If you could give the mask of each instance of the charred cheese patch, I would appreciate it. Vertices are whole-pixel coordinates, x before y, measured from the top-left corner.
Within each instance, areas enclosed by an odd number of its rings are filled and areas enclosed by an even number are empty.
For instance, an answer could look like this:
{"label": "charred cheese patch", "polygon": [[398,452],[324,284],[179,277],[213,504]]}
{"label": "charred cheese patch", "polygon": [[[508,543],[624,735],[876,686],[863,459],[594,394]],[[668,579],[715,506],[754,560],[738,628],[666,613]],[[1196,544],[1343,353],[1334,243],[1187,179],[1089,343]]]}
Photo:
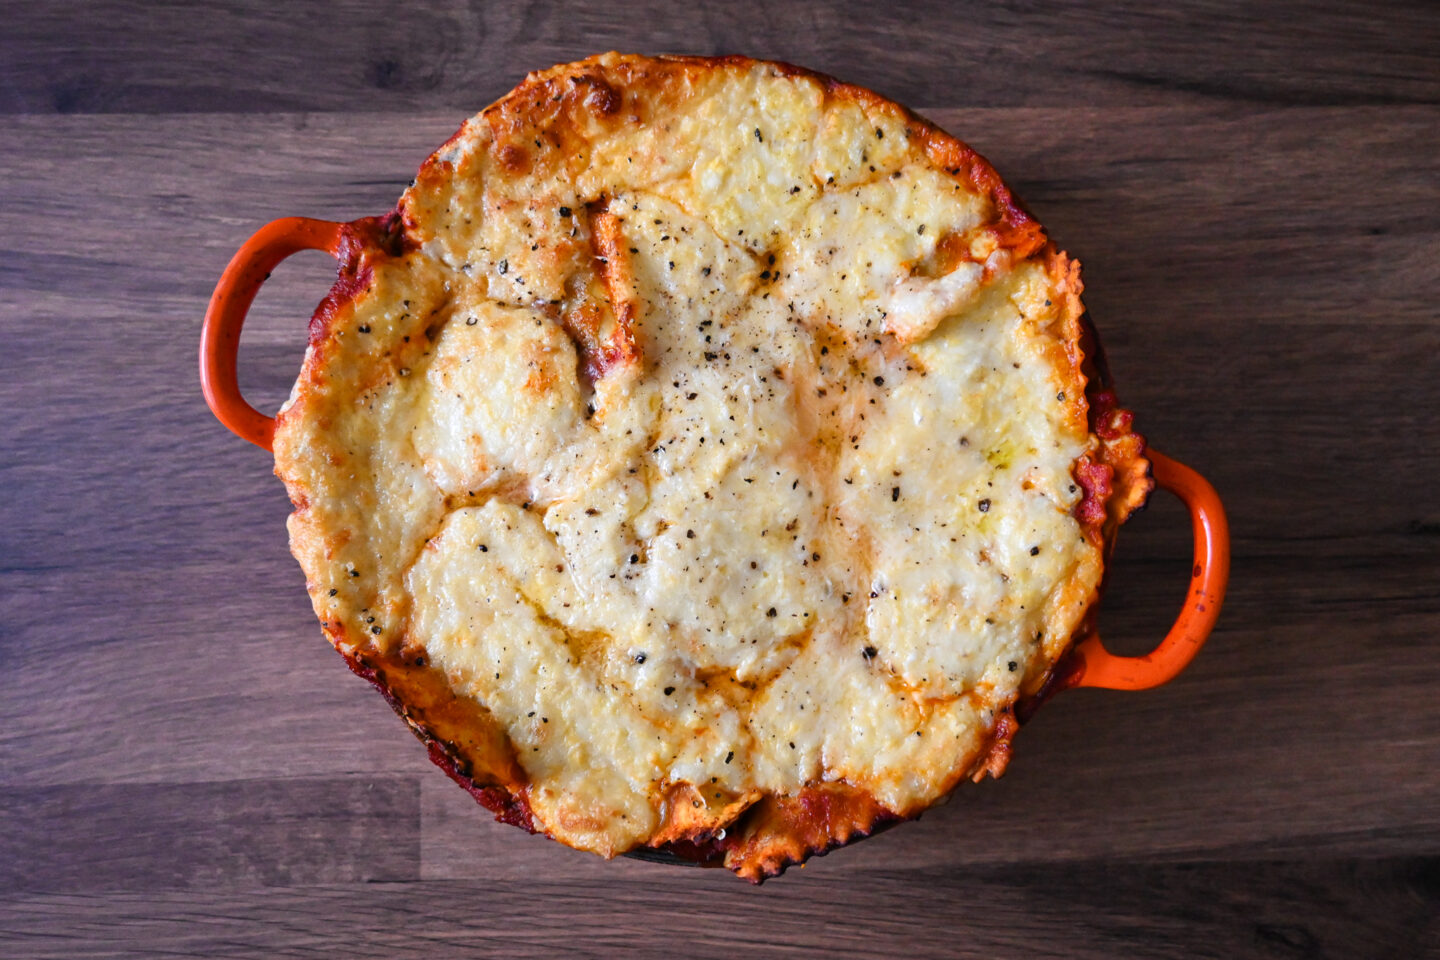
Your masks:
{"label": "charred cheese patch", "polygon": [[[319,616],[341,650],[432,669],[506,736],[524,779],[499,785],[525,798],[537,828],[570,845],[610,855],[644,844],[745,836],[747,809],[768,797],[767,831],[806,796],[842,788],[869,798],[855,807],[906,817],[927,808],[983,762],[1002,713],[1042,681],[1081,623],[1102,579],[1101,543],[1077,522],[1073,465],[1097,446],[1087,427],[1078,346],[1078,281],[1063,253],[1009,250],[1015,207],[970,166],[946,166],[913,118],[879,98],[768,64],[606,56],[533,76],[512,95],[471,120],[427,164],[400,204],[404,245],[361,253],[363,288],[324,317],[275,439],[277,466],[297,505],[290,529]],[[752,877],[773,869],[778,854],[735,842],[729,866]],[[837,825],[832,843],[870,825]]]}

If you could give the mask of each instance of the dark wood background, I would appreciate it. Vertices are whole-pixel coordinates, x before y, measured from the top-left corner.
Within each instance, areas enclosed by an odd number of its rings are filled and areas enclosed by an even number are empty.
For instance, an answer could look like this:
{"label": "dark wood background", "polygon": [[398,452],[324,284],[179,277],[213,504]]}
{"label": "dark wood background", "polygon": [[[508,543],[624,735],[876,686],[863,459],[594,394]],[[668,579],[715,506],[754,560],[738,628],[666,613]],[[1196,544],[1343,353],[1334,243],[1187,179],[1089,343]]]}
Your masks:
{"label": "dark wood background", "polygon": [[[861,2],[397,4],[6,3],[0,32],[0,954],[6,957],[684,955],[1369,958],[1440,955],[1440,156],[1440,10],[1408,2],[927,4]],[[1155,446],[1207,473],[1230,506],[1235,562],[1227,607],[1207,650],[1178,682],[1147,694],[1076,691],[1050,704],[1023,733],[1005,779],[961,788],[946,808],[755,889],[722,873],[598,859],[496,824],[427,763],[422,749],[322,640],[285,541],[286,498],[265,454],[227,434],[201,403],[194,357],[203,306],[229,254],[262,222],[289,213],[344,219],[386,210],[430,149],[529,70],[611,48],[643,52],[746,53],[798,61],[912,104],[985,153],[1086,269],[1087,296],[1126,400]],[[1188,537],[1181,508],[1161,494],[1123,537],[1103,624],[1117,650],[1137,653],[1164,631],[1186,586]],[[308,253],[284,265],[261,295],[244,339],[242,383],[258,407],[276,408],[299,366],[304,320],[329,281],[326,257]]]}

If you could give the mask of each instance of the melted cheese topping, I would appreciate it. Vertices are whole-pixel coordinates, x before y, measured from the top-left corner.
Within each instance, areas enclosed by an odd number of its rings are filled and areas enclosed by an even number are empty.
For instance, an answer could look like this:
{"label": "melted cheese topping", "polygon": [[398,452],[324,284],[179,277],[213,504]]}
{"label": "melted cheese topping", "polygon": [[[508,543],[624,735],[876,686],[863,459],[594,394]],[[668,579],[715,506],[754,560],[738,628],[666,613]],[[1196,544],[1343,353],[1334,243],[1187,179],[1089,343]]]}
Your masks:
{"label": "melted cheese topping", "polygon": [[762,795],[794,795],[803,785],[843,779],[903,816],[932,804],[978,761],[1001,710],[1061,652],[1095,594],[1102,560],[1071,514],[1079,497],[1070,468],[1092,445],[1076,403],[1084,387],[1063,332],[1067,271],[1035,258],[1013,263],[999,240],[992,198],[934,164],[910,137],[903,114],[828,94],[822,83],[756,65],[690,72],[652,98],[599,102],[561,69],[529,83],[555,93],[554,116],[531,105],[529,127],[482,113],[433,158],[401,204],[413,249],[398,258],[369,253],[367,289],[337,312],[312,352],[276,436],[277,466],[299,503],[290,528],[322,621],[348,649],[416,653],[443,673],[455,695],[482,703],[512,743],[537,825],[568,844],[610,854],[653,840],[673,818],[677,787],[712,825],[723,826]]}

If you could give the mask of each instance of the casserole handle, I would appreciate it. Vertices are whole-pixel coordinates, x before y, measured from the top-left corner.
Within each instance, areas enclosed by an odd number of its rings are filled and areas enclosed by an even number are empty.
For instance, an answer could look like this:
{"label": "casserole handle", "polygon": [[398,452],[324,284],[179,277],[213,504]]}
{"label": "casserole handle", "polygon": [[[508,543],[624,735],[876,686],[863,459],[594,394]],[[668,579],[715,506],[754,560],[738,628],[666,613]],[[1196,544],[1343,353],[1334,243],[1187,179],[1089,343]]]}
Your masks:
{"label": "casserole handle", "polygon": [[202,327],[199,355],[201,383],[206,402],[218,419],[236,435],[270,451],[275,429],[275,420],[254,409],[240,394],[237,377],[237,354],[242,326],[250,306],[261,285],[279,263],[299,250],[320,249],[339,258],[343,224],[299,217],[277,219],[261,228],[237,251],[223,273],[210,300]]}
{"label": "casserole handle", "polygon": [[1163,641],[1151,653],[1137,657],[1119,657],[1107,652],[1097,634],[1092,634],[1071,652],[1077,674],[1068,686],[1139,690],[1158,686],[1174,678],[1190,663],[1206,640],[1220,612],[1229,572],[1229,540],[1227,519],[1218,496],[1212,486],[1195,471],[1153,450],[1147,452],[1157,485],[1177,495],[1190,510],[1194,535],[1194,559],[1190,588],[1177,620]]}

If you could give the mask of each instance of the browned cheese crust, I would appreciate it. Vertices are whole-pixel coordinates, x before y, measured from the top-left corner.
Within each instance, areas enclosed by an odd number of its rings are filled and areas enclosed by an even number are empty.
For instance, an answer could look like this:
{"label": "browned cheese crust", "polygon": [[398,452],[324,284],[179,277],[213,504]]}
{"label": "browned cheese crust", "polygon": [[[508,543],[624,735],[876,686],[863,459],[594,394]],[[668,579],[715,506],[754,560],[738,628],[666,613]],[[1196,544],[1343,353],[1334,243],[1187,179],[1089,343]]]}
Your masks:
{"label": "browned cheese crust", "polygon": [[[276,468],[294,503],[290,537],[325,634],[355,672],[374,683],[447,772],[502,820],[608,856],[642,846],[716,863],[754,881],[930,807],[962,779],[1002,774],[1021,715],[1093,620],[1106,555],[1119,527],[1152,490],[1143,441],[1105,380],[1082,307],[1079,264],[1055,248],[982,157],[932,124],[871,92],[790,66],[738,58],[650,58],[609,54],[533,74],[429,157],[393,214],[348,226],[338,282],[313,317],[305,365],[276,427]],[[695,502],[719,500],[730,478],[776,503],[812,490],[814,529],[796,507],[800,553],[764,555],[753,580],[739,557],[684,553],[728,528],[771,550],[780,527],[746,534],[740,521],[661,507],[675,477],[691,484]],[[769,452],[776,493],[757,492],[740,459],[707,474],[693,464],[725,442],[719,421],[745,390],[781,389],[796,434]],[[975,570],[947,585],[912,579],[916,545],[888,532],[910,522]],[[947,435],[945,459],[921,443],[941,427],[904,434],[943,398],[974,394],[975,435]],[[842,220],[878,214],[906,228],[848,261]],[[857,292],[814,285],[889,258],[904,269]],[[974,457],[973,490],[943,502],[915,488],[946,483],[955,457]],[[722,597],[674,580],[693,565],[735,582]],[[753,650],[713,639],[712,609],[727,602],[732,633],[752,635]],[[703,403],[739,383],[710,413],[675,421],[675,403]],[[816,723],[859,724],[843,740],[810,733],[807,705]],[[733,371],[772,338],[779,359]],[[635,498],[619,527],[600,529],[610,506]],[[944,649],[947,636],[975,638],[970,659]],[[697,328],[693,355],[668,331],[681,324]],[[911,649],[895,637],[908,631],[938,637]],[[671,611],[652,624],[634,597]],[[811,676],[840,677],[809,701]],[[938,626],[912,596],[929,589]],[[765,428],[763,397],[744,415]],[[952,374],[953,360],[993,372]],[[914,715],[889,735],[891,711]],[[652,727],[658,748],[633,746]],[[769,625],[803,613],[789,633]]]}

